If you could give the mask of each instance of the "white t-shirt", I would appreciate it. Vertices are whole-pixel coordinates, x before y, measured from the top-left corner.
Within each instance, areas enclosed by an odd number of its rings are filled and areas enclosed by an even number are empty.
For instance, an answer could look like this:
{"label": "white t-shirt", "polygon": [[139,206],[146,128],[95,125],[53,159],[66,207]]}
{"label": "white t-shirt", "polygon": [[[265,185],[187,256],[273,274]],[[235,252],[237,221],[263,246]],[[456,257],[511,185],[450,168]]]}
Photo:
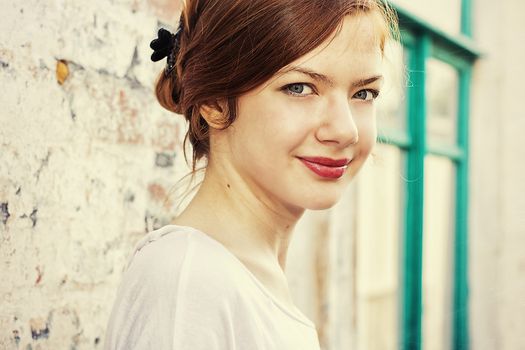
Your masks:
{"label": "white t-shirt", "polygon": [[296,308],[291,309],[279,302],[235,255],[215,239],[191,227],[172,225],[167,225],[146,235],[137,245],[131,257],[119,288],[108,326],[105,343],[105,350],[129,350],[140,349],[169,350],[320,350],[316,326]]}

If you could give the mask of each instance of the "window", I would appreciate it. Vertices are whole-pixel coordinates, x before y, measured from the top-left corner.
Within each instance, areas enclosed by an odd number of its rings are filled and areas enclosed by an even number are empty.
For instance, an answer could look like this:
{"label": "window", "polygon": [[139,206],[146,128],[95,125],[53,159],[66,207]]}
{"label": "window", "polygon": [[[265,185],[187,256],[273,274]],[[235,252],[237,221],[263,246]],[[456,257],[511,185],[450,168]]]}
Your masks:
{"label": "window", "polygon": [[[398,12],[402,37],[401,45],[392,44],[387,47],[387,81],[391,83],[383,88],[381,108],[378,114],[379,142],[376,153],[358,179],[357,211],[357,349],[468,349],[467,222],[467,207],[469,91],[472,65],[478,55],[470,37],[470,0],[427,0],[420,2],[398,0],[393,3]],[[403,66],[407,69],[401,76],[394,76]]]}

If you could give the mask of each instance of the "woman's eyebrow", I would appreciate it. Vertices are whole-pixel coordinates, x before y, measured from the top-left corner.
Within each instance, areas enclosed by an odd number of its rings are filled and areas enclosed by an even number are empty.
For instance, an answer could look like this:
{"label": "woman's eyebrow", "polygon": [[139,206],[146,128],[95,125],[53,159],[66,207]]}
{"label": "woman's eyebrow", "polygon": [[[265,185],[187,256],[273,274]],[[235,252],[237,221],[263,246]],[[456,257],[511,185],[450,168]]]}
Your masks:
{"label": "woman's eyebrow", "polygon": [[331,86],[335,85],[332,79],[331,79],[325,75],[316,72],[307,68],[299,67],[295,66],[289,68],[282,72],[285,74],[291,72],[297,72],[306,75],[315,80],[318,81],[322,82],[330,86]]}
{"label": "woman's eyebrow", "polygon": [[[308,76],[313,79],[324,83],[330,86],[334,86],[335,85],[334,81],[327,76],[316,72],[307,68],[300,67],[294,66],[296,67],[290,67],[281,73],[284,74],[291,72],[297,72]],[[360,79],[352,83],[352,88],[355,88],[365,86],[379,80],[383,79],[383,76],[379,74],[380,75],[375,75],[368,78]]]}
{"label": "woman's eyebrow", "polygon": [[376,75],[368,78],[362,79],[359,80],[353,83],[352,86],[353,88],[362,87],[372,83],[376,81],[384,79],[382,75]]}

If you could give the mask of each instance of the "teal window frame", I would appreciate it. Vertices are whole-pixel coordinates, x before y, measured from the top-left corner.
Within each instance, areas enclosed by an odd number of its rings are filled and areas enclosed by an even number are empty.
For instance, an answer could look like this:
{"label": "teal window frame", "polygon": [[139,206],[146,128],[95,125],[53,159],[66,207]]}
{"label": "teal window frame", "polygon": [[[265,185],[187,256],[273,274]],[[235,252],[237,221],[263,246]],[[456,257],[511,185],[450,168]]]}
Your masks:
{"label": "teal window frame", "polygon": [[[468,287],[468,187],[470,92],[472,65],[480,55],[471,37],[471,0],[461,0],[461,33],[456,36],[448,34],[424,21],[399,7],[392,5],[398,13],[401,35],[401,42],[408,55],[408,70],[411,83],[406,92],[407,100],[406,130],[402,132],[387,132],[378,138],[380,142],[396,146],[406,152],[406,179],[421,179],[421,181],[406,181],[406,194],[403,241],[401,245],[401,286],[402,290],[400,304],[400,349],[415,350],[422,349],[422,288],[424,192],[424,160],[426,155],[435,155],[447,158],[456,164],[456,202],[454,242],[453,309],[452,339],[450,341],[452,349],[469,350]],[[453,146],[430,146],[427,142],[426,120],[427,116],[426,93],[426,63],[429,58],[435,58],[448,64],[457,70],[459,79],[457,121],[457,144]]]}

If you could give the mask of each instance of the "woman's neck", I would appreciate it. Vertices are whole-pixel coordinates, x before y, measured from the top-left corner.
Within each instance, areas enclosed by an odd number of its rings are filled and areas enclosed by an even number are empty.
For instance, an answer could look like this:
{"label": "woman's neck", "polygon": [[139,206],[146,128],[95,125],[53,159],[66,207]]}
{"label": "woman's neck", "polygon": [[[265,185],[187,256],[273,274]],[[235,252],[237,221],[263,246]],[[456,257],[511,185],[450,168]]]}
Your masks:
{"label": "woman's neck", "polygon": [[272,261],[280,266],[281,270],[285,271],[287,252],[295,225],[303,213],[305,209],[289,208],[265,196],[263,192],[252,188],[238,176],[231,172],[218,176],[208,167],[204,180],[197,193],[185,210],[175,219],[174,223],[194,227],[208,234],[220,242],[242,260],[258,261],[267,266]]}

